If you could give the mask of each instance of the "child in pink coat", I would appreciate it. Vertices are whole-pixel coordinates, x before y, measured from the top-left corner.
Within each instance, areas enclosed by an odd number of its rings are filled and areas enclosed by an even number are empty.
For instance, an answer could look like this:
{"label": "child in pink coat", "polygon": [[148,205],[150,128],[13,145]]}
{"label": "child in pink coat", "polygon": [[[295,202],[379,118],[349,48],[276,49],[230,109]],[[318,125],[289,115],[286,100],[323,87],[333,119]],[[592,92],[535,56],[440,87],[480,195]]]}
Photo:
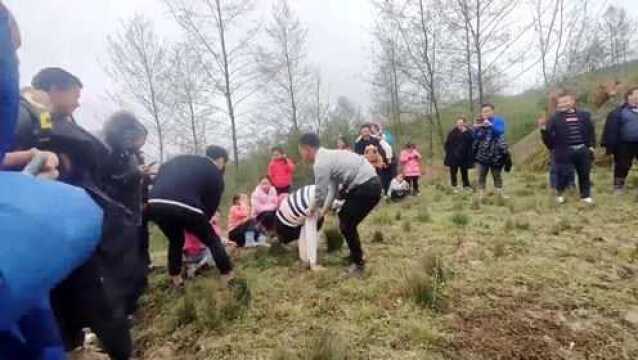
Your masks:
{"label": "child in pink coat", "polygon": [[251,196],[252,217],[258,220],[263,213],[276,211],[278,207],[278,203],[279,197],[275,188],[268,177],[263,177]]}
{"label": "child in pink coat", "polygon": [[410,188],[413,196],[419,194],[419,181],[422,174],[421,165],[422,156],[416,148],[416,145],[412,143],[408,143],[405,148],[400,155],[400,163],[403,169],[403,173],[405,176],[405,180],[410,184]]}

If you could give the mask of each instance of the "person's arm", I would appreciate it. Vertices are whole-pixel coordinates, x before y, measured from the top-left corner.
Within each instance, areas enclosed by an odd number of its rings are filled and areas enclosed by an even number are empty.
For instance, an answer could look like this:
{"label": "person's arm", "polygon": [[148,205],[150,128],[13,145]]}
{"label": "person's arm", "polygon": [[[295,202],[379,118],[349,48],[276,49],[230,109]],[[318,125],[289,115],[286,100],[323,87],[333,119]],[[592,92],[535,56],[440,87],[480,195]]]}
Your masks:
{"label": "person's arm", "polygon": [[540,127],[541,138],[546,147],[550,150],[552,150],[554,146],[552,137],[554,136],[554,128],[559,116],[561,116],[555,113],[547,122],[539,123]]}
{"label": "person's arm", "polygon": [[319,209],[324,209],[328,201],[327,201],[333,184],[330,164],[326,163],[326,164],[320,159],[314,164],[315,182],[315,202],[314,207],[310,209],[312,213],[313,212]]}
{"label": "person's arm", "polygon": [[331,181],[326,198],[324,202],[324,204],[321,210],[321,215],[324,216],[328,213],[332,207],[332,205],[336,197],[337,193],[337,184],[333,181]]}
{"label": "person's arm", "polygon": [[207,182],[208,186],[206,193],[208,193],[204,197],[203,202],[205,206],[209,216],[213,216],[217,212],[221,199],[222,195],[224,191],[224,181],[220,171],[218,171],[211,175],[209,181]]}
{"label": "person's arm", "polygon": [[601,146],[607,149],[606,150],[607,154],[611,154],[615,153],[618,144],[620,124],[620,114],[622,110],[617,109],[609,113],[605,122],[601,142]]}
{"label": "person's arm", "polygon": [[505,134],[506,130],[506,123],[504,119],[499,117],[495,117],[491,123],[492,123],[492,128],[493,134],[497,136],[501,136]]}
{"label": "person's arm", "polygon": [[585,121],[585,125],[588,131],[587,130],[588,135],[587,142],[587,146],[593,151],[596,146],[596,138],[595,127],[591,118],[591,114],[585,111],[584,115]]}
{"label": "person's arm", "polygon": [[375,146],[377,147],[378,152],[381,156],[383,161],[383,164],[388,164],[388,161],[387,154],[380,141],[378,140],[374,141],[376,142]]}

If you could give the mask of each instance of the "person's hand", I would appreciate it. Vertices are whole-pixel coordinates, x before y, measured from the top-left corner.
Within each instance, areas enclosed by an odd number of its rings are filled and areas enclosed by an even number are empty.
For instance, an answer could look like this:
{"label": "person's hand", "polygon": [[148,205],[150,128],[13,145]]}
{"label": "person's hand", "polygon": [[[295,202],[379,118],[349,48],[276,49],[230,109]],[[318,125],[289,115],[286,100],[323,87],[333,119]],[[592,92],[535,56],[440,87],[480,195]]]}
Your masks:
{"label": "person's hand", "polygon": [[537,122],[538,126],[541,130],[545,130],[547,125],[547,118],[545,117],[541,117],[537,119]]}
{"label": "person's hand", "polygon": [[32,149],[31,152],[32,155],[31,160],[37,156],[45,156],[46,158],[45,162],[37,175],[38,178],[52,179],[53,180],[59,178],[59,173],[58,168],[60,164],[59,158],[55,153],[48,151],[41,151],[36,149]]}
{"label": "person's hand", "polygon": [[140,165],[139,169],[143,176],[154,176],[158,174],[159,168],[157,164],[151,164],[147,165]]}

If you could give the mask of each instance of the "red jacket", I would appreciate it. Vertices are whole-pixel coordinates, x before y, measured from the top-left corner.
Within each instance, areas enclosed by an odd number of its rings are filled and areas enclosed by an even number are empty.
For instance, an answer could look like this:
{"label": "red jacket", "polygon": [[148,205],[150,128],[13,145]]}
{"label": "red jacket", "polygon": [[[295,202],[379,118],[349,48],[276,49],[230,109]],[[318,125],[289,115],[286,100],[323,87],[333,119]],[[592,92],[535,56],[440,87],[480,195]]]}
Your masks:
{"label": "red jacket", "polygon": [[295,165],[293,161],[288,158],[280,158],[271,160],[268,169],[268,173],[272,183],[275,188],[283,188],[292,185],[293,180],[293,176],[295,169]]}

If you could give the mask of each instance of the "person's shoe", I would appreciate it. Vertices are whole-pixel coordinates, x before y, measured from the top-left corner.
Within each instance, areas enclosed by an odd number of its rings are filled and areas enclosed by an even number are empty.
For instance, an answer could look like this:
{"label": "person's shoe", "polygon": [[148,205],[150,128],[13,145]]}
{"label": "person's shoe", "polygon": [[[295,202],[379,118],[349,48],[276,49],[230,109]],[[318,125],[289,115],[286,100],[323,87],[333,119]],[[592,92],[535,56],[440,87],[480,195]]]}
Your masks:
{"label": "person's shoe", "polygon": [[498,189],[496,190],[498,195],[498,196],[505,200],[510,199],[510,197],[504,193],[503,189]]}
{"label": "person's shoe", "polygon": [[474,191],[474,189],[470,186],[466,187],[465,188],[464,186],[463,191],[469,193],[473,193]]}
{"label": "person's shoe", "polygon": [[624,195],[625,193],[624,188],[615,188],[614,190],[614,194],[615,196],[619,196],[619,197]]}
{"label": "person's shoe", "polygon": [[230,272],[226,274],[222,274],[220,277],[222,284],[227,287],[232,287],[232,286],[234,282],[235,276],[234,272],[230,271],[232,272]]}
{"label": "person's shoe", "polygon": [[311,264],[309,267],[309,269],[313,272],[321,272],[327,270],[326,268],[318,264]]}
{"label": "person's shoe", "polygon": [[557,203],[560,204],[564,204],[566,201],[565,197],[561,196],[558,196],[556,199]]}
{"label": "person's shoe", "polygon": [[582,199],[582,203],[583,202],[590,205],[594,204],[594,202],[593,198],[589,197]]}
{"label": "person's shoe", "polygon": [[346,270],[344,275],[348,278],[355,278],[362,279],[364,275],[365,271],[365,265],[355,264],[351,264]]}
{"label": "person's shoe", "polygon": [[453,187],[453,192],[456,194],[460,193],[461,191],[459,187]]}

